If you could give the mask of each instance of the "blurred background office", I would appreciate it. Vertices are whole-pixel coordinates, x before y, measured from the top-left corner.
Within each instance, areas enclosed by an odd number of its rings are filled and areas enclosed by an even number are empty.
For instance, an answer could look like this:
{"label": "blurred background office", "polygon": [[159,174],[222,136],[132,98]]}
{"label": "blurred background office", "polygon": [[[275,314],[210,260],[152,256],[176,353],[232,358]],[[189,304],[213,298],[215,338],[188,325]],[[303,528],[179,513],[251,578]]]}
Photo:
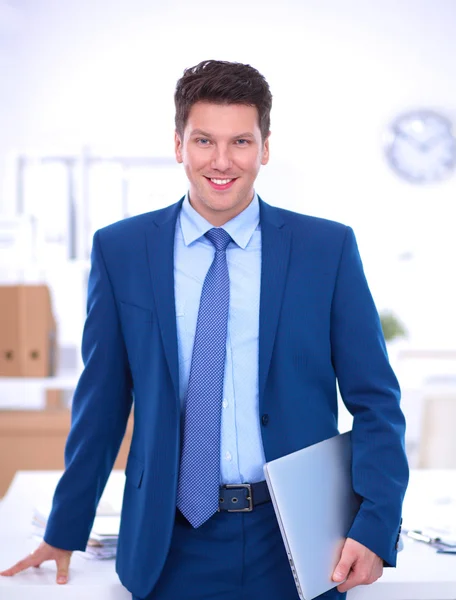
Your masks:
{"label": "blurred background office", "polygon": [[[383,320],[390,356],[403,390],[403,407],[408,420],[407,449],[412,467],[456,468],[456,287],[454,279],[456,192],[456,68],[456,2],[449,0],[232,0],[228,3],[180,0],[0,0],[0,498],[17,469],[50,469],[63,467],[63,446],[69,426],[69,405],[81,368],[80,347],[92,235],[100,226],[175,202],[187,191],[185,174],[173,157],[174,87],[184,68],[209,58],[250,63],[266,76],[273,93],[271,162],[259,175],[256,188],[265,201],[288,209],[340,221],[354,227],[370,285]],[[123,466],[131,433],[131,422],[117,465]],[[341,408],[341,430],[350,428],[350,416]]]}

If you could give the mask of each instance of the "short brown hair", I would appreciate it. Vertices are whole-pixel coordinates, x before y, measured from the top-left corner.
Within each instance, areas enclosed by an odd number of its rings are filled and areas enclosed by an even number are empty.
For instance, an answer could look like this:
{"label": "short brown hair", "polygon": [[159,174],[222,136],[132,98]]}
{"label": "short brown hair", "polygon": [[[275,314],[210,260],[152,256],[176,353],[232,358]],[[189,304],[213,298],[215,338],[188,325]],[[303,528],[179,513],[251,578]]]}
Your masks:
{"label": "short brown hair", "polygon": [[239,104],[257,107],[261,133],[263,141],[267,138],[270,128],[270,113],[272,105],[272,96],[267,81],[256,69],[247,64],[212,60],[206,60],[193,67],[185,69],[183,76],[177,82],[174,99],[176,108],[175,123],[177,133],[182,138],[191,108],[197,102],[202,101],[219,104]]}

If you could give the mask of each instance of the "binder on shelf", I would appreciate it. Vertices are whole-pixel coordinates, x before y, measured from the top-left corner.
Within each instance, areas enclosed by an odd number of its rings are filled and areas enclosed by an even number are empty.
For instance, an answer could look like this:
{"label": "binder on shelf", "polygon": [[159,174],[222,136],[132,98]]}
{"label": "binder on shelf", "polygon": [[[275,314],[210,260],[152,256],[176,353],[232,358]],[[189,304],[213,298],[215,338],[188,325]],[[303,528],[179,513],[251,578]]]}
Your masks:
{"label": "binder on shelf", "polygon": [[52,310],[49,288],[45,285],[6,285],[0,287],[0,376],[19,377],[48,377],[56,374],[56,324]]}

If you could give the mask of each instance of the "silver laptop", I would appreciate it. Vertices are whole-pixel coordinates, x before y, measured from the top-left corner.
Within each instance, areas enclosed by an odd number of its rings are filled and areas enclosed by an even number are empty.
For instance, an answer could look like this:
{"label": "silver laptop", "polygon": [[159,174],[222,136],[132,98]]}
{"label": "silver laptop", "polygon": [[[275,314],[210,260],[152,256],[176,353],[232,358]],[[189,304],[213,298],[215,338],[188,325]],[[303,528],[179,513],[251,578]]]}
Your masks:
{"label": "silver laptop", "polygon": [[338,585],[331,579],[334,569],[338,562],[346,536],[359,509],[361,499],[353,492],[351,472],[351,432],[347,432],[264,464],[264,472],[292,570],[299,596],[303,600],[310,600]]}

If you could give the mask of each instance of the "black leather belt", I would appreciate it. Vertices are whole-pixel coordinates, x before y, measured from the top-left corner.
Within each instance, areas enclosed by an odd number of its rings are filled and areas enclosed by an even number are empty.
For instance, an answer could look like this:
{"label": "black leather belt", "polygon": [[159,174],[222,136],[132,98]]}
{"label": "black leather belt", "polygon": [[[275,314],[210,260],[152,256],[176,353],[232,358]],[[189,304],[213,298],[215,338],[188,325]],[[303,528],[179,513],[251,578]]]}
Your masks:
{"label": "black leather belt", "polygon": [[255,506],[269,502],[271,499],[266,481],[250,484],[225,484],[220,487],[219,504],[219,511],[236,512],[251,512]]}

